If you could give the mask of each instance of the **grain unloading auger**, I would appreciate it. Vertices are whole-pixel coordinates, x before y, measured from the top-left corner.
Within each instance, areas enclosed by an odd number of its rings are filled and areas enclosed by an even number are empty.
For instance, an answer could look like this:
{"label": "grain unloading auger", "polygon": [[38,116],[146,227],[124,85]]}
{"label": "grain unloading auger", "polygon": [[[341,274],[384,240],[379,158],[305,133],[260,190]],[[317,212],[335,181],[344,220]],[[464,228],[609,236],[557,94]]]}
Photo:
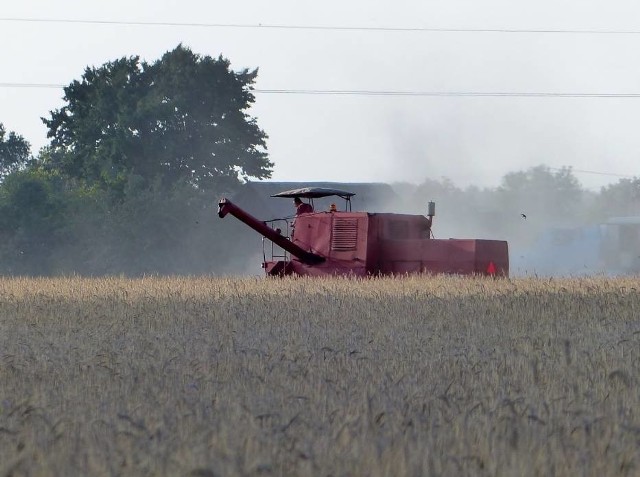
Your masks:
{"label": "grain unloading auger", "polygon": [[430,202],[427,216],[406,214],[355,212],[351,211],[351,197],[356,194],[339,190],[314,187],[281,192],[272,197],[300,198],[311,200],[322,197],[337,196],[346,200],[345,210],[315,211],[298,215],[293,222],[291,238],[283,235],[280,229],[275,229],[251,215],[227,199],[220,199],[218,214],[220,218],[231,214],[283,250],[283,254],[277,255],[272,251],[270,260],[265,257],[262,267],[269,276],[300,275],[318,276],[333,275],[366,276],[375,275],[396,275],[420,273],[442,273],[466,275],[475,275],[509,276],[508,245],[506,241],[474,239],[434,239],[431,229],[436,205]]}

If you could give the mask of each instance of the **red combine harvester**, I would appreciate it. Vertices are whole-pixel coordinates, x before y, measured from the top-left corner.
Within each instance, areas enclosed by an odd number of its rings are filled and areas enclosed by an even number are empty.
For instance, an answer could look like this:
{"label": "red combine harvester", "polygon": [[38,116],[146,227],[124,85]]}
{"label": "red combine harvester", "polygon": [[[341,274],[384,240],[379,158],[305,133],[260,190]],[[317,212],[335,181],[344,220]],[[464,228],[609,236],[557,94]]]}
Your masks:
{"label": "red combine harvester", "polygon": [[[229,213],[272,242],[269,261],[263,238],[263,266],[268,276],[305,275],[310,276],[345,275],[353,276],[394,275],[419,273],[508,276],[509,270],[508,245],[506,241],[473,239],[434,239],[431,231],[436,204],[429,202],[428,216],[388,213],[351,212],[351,197],[356,194],[340,190],[314,187],[282,192],[271,197],[298,198],[310,200],[325,197],[336,196],[345,200],[344,211],[335,210],[333,203],[329,211],[316,211],[298,215],[291,222],[285,218],[286,230],[284,234],[281,229],[269,225],[277,221],[261,221],[246,212],[227,199],[220,199],[218,214],[221,219]],[[291,225],[291,237],[287,236]]]}

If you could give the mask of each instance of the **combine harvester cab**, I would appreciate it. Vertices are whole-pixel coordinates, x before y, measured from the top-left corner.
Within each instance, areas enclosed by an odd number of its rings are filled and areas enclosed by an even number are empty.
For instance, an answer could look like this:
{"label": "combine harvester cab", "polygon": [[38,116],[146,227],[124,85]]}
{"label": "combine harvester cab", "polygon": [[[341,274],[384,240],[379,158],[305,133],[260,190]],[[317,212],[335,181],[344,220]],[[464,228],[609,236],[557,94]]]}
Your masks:
{"label": "combine harvester cab", "polygon": [[[302,275],[311,276],[323,276],[340,275],[362,277],[367,276],[430,273],[441,273],[465,275],[485,275],[506,277],[509,273],[508,245],[506,241],[473,239],[435,239],[432,232],[435,204],[430,201],[427,215],[357,212],[351,211],[351,199],[355,194],[341,190],[313,187],[282,192],[271,197],[308,199],[312,203],[314,198],[336,196],[345,200],[344,210],[338,211],[333,205],[329,211],[315,211],[298,215],[290,222],[286,221],[285,235],[280,228],[273,228],[266,222],[258,220],[227,199],[220,199],[218,214],[221,219],[230,213],[277,246],[271,248],[271,257],[267,259],[268,251],[263,242],[264,256],[263,268],[268,276]],[[290,225],[291,235],[287,236]]]}

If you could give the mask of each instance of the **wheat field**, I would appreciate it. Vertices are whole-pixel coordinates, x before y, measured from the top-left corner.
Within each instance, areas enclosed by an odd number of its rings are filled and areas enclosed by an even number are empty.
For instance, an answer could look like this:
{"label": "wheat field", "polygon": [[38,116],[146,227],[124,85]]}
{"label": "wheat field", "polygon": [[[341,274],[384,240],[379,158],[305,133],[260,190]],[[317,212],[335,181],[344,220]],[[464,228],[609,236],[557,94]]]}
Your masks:
{"label": "wheat field", "polygon": [[137,279],[116,278],[0,279],[0,476],[246,476],[290,475],[313,476],[472,476],[640,475],[640,280],[635,278],[507,279],[436,277],[355,280],[341,279],[171,278],[152,277]]}

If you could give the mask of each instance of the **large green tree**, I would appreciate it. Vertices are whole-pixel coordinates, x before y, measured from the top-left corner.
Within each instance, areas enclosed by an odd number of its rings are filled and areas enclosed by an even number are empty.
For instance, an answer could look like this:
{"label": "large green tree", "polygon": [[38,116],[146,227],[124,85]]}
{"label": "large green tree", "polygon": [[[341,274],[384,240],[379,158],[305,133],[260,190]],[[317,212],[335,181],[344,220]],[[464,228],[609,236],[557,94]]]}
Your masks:
{"label": "large green tree", "polygon": [[247,112],[254,100],[252,92],[258,70],[232,71],[228,60],[222,57],[201,56],[180,45],[153,63],[142,62],[139,57],[123,58],[95,68],[86,68],[81,80],[73,82],[64,89],[66,105],[52,112],[49,119],[43,118],[52,142],[46,158],[49,164],[71,176],[114,189],[123,188],[133,174],[148,184],[160,179],[166,187],[185,181],[201,189],[230,190],[243,178],[270,178],[272,165],[266,151],[266,135]]}
{"label": "large green tree", "polygon": [[0,122],[0,179],[2,179],[11,173],[21,169],[27,164],[31,157],[30,149],[30,145],[23,137],[18,135],[14,132],[7,132],[3,124]]}

